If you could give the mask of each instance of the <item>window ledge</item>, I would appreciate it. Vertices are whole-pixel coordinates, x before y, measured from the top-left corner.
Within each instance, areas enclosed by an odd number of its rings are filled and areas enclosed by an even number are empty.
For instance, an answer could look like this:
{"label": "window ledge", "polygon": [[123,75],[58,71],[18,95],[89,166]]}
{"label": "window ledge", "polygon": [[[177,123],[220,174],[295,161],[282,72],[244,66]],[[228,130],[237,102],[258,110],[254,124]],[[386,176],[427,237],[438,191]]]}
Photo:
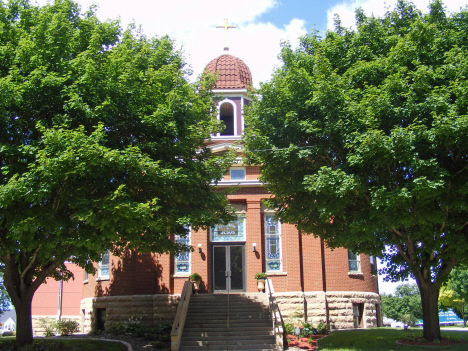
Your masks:
{"label": "window ledge", "polygon": [[83,283],[83,284],[87,284],[88,282],[88,280],[84,280]]}
{"label": "window ledge", "polygon": [[356,272],[348,272],[348,275],[351,276],[361,276],[365,275],[361,272],[360,272],[354,271]]}
{"label": "window ledge", "polygon": [[173,274],[172,277],[175,278],[188,278],[190,275],[190,273],[175,273],[177,274]]}
{"label": "window ledge", "polygon": [[287,274],[287,272],[266,272],[267,277],[272,276],[286,276]]}
{"label": "window ledge", "polygon": [[108,281],[110,280],[109,276],[102,276],[104,277],[100,277],[96,278],[96,281]]}

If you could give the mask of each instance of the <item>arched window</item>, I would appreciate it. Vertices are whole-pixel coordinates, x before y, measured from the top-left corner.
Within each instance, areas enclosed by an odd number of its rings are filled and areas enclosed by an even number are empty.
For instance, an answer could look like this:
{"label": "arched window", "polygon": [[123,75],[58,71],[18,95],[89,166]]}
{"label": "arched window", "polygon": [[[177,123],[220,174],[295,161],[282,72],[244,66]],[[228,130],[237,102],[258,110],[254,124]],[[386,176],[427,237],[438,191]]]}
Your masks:
{"label": "arched window", "polygon": [[224,102],[220,107],[220,121],[224,122],[225,128],[220,134],[222,136],[234,136],[234,109],[232,104],[227,102]]}

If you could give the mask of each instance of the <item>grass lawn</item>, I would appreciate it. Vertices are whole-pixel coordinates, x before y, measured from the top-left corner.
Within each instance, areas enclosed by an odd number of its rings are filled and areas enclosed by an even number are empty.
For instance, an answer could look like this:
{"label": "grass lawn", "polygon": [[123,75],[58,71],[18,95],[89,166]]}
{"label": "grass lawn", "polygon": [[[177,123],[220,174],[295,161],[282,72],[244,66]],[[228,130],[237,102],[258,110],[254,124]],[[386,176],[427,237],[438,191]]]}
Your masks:
{"label": "grass lawn", "polygon": [[[49,341],[54,342],[58,341],[64,344],[64,349],[67,351],[127,351],[127,347],[121,343],[115,342],[96,340],[76,339],[58,338],[53,340],[49,339],[35,339],[41,343],[45,344]],[[15,337],[2,337],[0,340],[0,351],[3,345],[8,341],[14,341]]]}
{"label": "grass lawn", "polygon": [[[417,336],[422,336],[422,329],[410,330],[401,330],[386,328],[376,328],[374,329],[335,331],[330,335],[324,338],[319,341],[319,351],[397,351],[401,350],[410,351],[422,350],[427,351],[436,351],[440,350],[447,351],[464,351],[468,350],[468,344],[464,344],[448,346],[419,346],[400,345],[395,342],[403,338],[405,334],[413,334]],[[442,330],[442,337],[453,336],[468,341],[468,332],[462,331],[454,331]]]}

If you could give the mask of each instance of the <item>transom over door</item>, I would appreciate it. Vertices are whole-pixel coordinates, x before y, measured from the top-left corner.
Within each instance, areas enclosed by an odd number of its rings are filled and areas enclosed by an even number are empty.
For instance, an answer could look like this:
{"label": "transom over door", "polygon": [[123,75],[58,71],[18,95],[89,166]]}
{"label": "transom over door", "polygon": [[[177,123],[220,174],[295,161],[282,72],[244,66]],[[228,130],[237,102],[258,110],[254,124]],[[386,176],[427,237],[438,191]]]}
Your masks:
{"label": "transom over door", "polygon": [[245,292],[245,254],[244,245],[213,245],[213,285],[215,293],[242,292]]}

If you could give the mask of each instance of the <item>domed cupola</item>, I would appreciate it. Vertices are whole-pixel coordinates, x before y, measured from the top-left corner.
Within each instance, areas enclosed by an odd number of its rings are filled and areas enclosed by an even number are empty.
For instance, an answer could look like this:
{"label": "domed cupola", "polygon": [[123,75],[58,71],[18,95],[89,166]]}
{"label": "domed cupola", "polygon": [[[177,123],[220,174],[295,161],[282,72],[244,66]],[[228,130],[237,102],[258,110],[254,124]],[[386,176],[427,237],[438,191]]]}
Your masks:
{"label": "domed cupola", "polygon": [[252,89],[252,76],[250,70],[246,64],[240,59],[231,55],[223,54],[210,62],[205,68],[204,72],[208,72],[217,75],[217,80],[213,92],[224,99],[218,103],[218,118],[225,126],[224,130],[212,136],[212,139],[225,140],[231,140],[240,139],[244,129],[244,120],[243,115],[244,107],[250,103],[249,98],[247,93]]}
{"label": "domed cupola", "polygon": [[205,71],[218,75],[216,85],[216,89],[250,89],[252,86],[252,78],[250,70],[246,64],[240,59],[231,55],[225,54],[214,59],[206,66]]}

